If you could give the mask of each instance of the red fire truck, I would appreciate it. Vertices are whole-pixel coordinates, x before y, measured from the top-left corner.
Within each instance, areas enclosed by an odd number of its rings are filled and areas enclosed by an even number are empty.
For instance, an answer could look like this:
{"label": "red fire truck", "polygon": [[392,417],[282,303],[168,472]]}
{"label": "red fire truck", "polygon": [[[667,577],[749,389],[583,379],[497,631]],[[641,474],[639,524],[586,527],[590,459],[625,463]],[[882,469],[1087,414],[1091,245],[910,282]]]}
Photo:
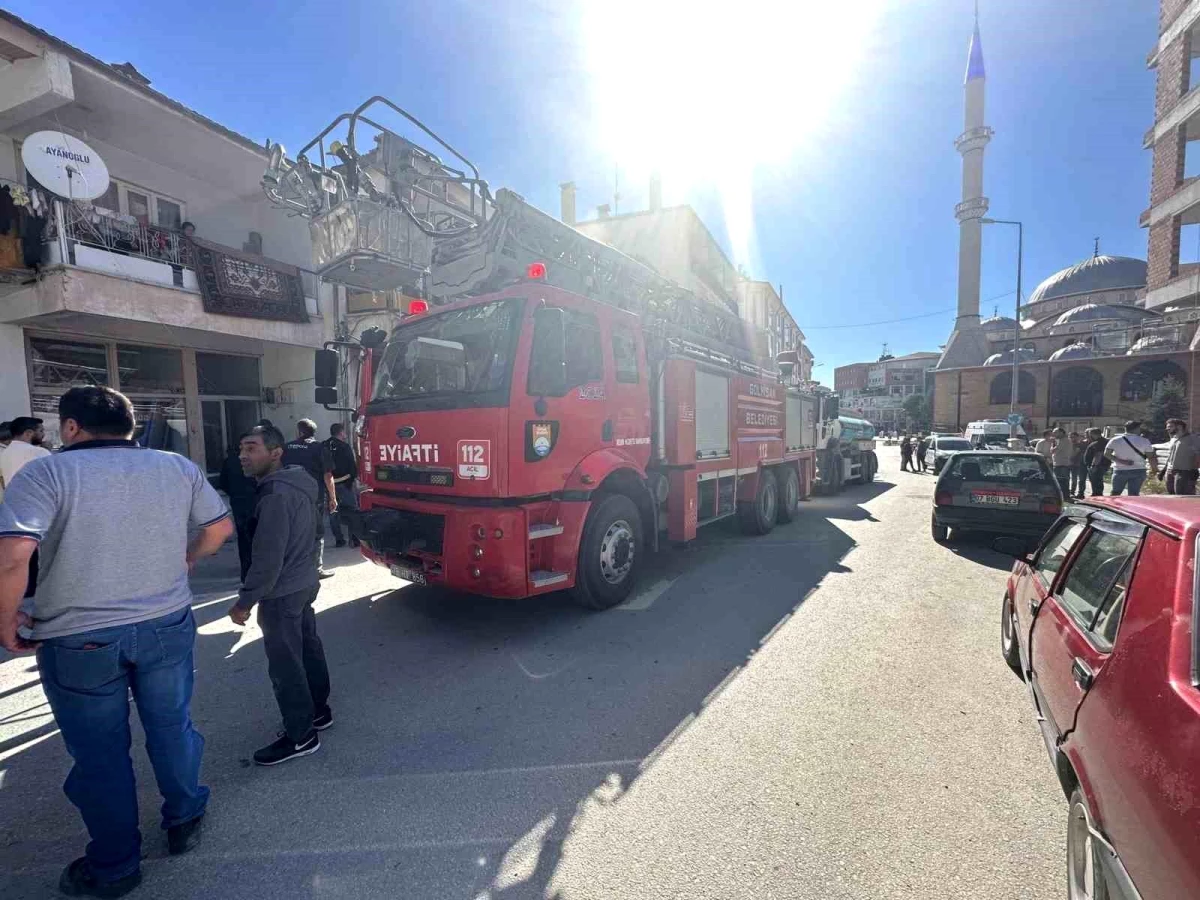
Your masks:
{"label": "red fire truck", "polygon": [[[737,514],[748,531],[761,535],[793,517],[813,485],[818,427],[815,398],[785,384],[792,362],[755,359],[747,329],[732,310],[697,297],[638,262],[542,213],[508,190],[492,194],[469,162],[457,169],[363,114],[374,103],[425,128],[384,98],[373,98],[356,111],[339,117],[291,161],[276,144],[263,185],[272,202],[308,216],[322,277],[362,290],[393,290],[421,297],[388,333],[375,328],[317,351],[317,401],[352,413],[364,489],[351,524],[366,556],[402,579],[507,599],[567,589],[588,608],[607,609],[628,597],[646,555],[663,541],[688,542],[702,524]],[[356,146],[368,128],[376,138],[369,152]],[[347,138],[324,143],[341,126]],[[338,387],[353,398],[338,407]],[[450,156],[457,152],[426,130]]]}

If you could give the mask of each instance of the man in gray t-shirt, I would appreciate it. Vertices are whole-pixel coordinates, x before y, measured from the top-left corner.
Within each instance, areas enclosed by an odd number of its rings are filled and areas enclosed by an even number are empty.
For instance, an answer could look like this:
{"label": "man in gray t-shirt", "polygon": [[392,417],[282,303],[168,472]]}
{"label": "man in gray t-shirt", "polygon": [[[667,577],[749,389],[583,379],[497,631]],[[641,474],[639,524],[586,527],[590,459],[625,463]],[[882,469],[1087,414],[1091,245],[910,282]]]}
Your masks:
{"label": "man in gray t-shirt", "polygon": [[[198,780],[204,741],[190,721],[195,629],[187,573],[194,560],[215,552],[233,531],[227,510],[196,465],[181,456],[138,447],[130,438],[135,424],[130,400],[110,388],[89,387],[69,390],[58,403],[63,452],[28,462],[7,487],[0,513],[0,644],[13,653],[35,649],[43,688],[74,765],[64,790],[80,811],[91,838],[85,854],[63,870],[59,888],[68,895],[122,896],[140,883],[141,836],[138,827],[136,788],[130,756],[129,696],[131,692],[146,733],[146,746],[164,802],[162,810],[170,853],[184,853],[197,843],[209,792]],[[30,558],[37,547],[40,557],[36,594],[21,608]],[[189,527],[198,531],[189,546]]]}

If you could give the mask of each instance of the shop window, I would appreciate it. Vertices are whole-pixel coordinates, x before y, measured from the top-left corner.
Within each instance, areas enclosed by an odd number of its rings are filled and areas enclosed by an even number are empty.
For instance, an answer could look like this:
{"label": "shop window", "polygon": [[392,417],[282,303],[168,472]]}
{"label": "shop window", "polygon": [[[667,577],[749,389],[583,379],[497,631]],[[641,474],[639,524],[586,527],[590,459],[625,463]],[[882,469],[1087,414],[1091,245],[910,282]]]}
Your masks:
{"label": "shop window", "polygon": [[386,310],[391,308],[391,292],[385,291],[366,291],[347,289],[346,294],[346,305],[347,313],[363,313]]}
{"label": "shop window", "polygon": [[117,345],[118,379],[121,391],[127,394],[137,394],[141,393],[182,395],[184,391],[182,357],[181,350],[146,346]]}
{"label": "shop window", "polygon": [[105,385],[110,384],[107,362],[107,350],[105,345],[52,338],[30,337],[29,342],[29,357],[31,361],[31,414],[44,420],[47,446],[56,447],[61,444],[58,414],[58,400],[71,387]]}
{"label": "shop window", "polygon": [[196,356],[198,388],[201,395],[227,395],[258,398],[261,394],[258,358],[198,352]]}

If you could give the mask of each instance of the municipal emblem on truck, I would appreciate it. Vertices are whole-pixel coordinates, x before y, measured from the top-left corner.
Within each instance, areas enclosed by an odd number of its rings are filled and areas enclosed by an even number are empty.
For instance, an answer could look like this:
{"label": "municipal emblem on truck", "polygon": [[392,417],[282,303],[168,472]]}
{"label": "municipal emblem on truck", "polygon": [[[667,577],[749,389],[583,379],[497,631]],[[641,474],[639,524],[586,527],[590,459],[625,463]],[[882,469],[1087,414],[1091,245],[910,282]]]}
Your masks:
{"label": "municipal emblem on truck", "polygon": [[552,435],[551,426],[548,422],[540,424],[536,423],[532,425],[532,446],[534,451],[538,457],[544,457],[548,455],[552,448]]}

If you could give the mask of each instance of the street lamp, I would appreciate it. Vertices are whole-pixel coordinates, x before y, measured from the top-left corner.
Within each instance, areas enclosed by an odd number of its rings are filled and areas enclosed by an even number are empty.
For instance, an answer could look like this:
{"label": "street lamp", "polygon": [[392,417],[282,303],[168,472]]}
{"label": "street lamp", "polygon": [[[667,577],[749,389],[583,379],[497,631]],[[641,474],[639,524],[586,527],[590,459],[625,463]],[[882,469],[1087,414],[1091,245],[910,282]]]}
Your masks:
{"label": "street lamp", "polygon": [[1011,396],[1010,401],[1010,438],[1016,439],[1018,425],[1011,421],[1011,417],[1016,413],[1018,402],[1020,334],[1020,310],[1022,298],[1023,225],[1019,221],[988,218],[982,218],[981,223],[986,225],[999,224],[1016,226],[1018,230],[1018,249],[1017,262],[1014,339]]}

